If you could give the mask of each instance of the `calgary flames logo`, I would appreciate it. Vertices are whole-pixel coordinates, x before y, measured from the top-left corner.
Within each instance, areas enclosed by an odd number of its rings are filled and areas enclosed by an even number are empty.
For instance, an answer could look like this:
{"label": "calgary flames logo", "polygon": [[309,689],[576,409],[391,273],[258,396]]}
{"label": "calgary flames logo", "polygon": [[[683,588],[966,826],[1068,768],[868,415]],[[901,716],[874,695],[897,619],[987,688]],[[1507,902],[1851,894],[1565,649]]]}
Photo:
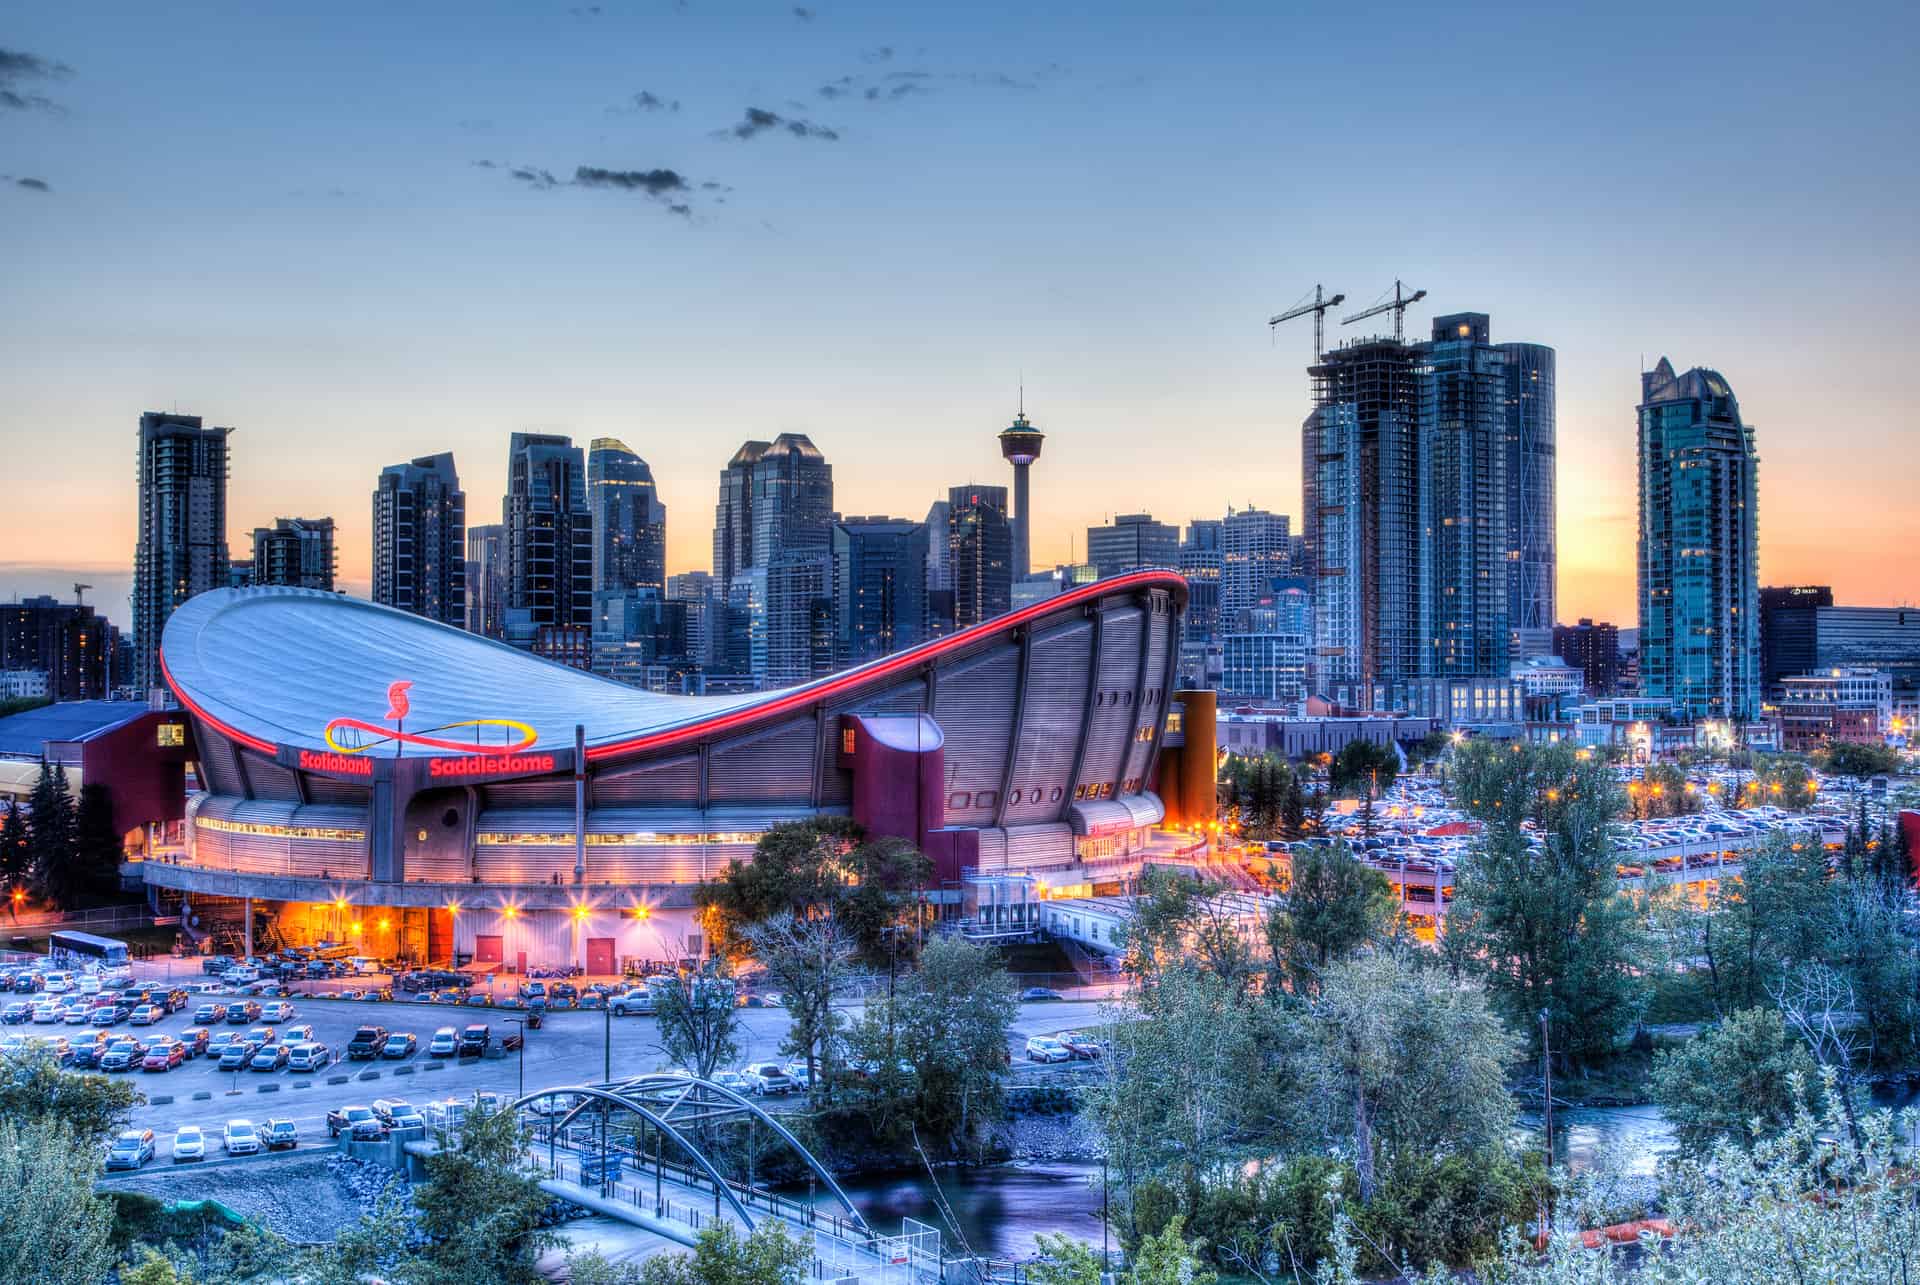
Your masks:
{"label": "calgary flames logo", "polygon": [[[397,750],[406,745],[465,755],[488,756],[512,755],[531,748],[537,740],[536,730],[522,721],[500,718],[472,719],[445,724],[408,734],[402,727],[411,709],[408,692],[414,683],[404,680],[391,683],[387,690],[388,709],[384,718],[393,723],[392,727],[352,717],[335,718],[324,727],[325,743],[339,755],[359,755],[391,744]],[[469,738],[453,739],[465,731]]]}

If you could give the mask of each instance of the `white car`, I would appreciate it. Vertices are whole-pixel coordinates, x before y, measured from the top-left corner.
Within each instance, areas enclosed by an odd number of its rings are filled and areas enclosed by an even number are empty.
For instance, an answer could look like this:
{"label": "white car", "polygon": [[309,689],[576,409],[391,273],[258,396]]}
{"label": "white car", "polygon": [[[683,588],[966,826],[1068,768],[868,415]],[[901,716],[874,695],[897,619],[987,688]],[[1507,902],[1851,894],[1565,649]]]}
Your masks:
{"label": "white car", "polygon": [[790,1093],[799,1086],[781,1065],[774,1063],[762,1063],[746,1067],[742,1073],[745,1080],[755,1094],[761,1095]]}
{"label": "white car", "polygon": [[73,977],[70,973],[56,971],[45,974],[43,988],[49,994],[59,994],[71,991],[74,985]]}
{"label": "white car", "polygon": [[206,1145],[204,1133],[198,1126],[184,1125],[177,1130],[173,1140],[171,1156],[174,1163],[192,1160],[204,1160],[206,1152]]}
{"label": "white car", "polygon": [[129,1017],[129,1025],[152,1025],[162,1020],[166,1014],[164,1008],[155,1004],[143,1004],[133,1010]]}
{"label": "white car", "polygon": [[80,977],[77,983],[77,992],[82,995],[94,995],[99,993],[103,987],[99,975],[89,973]]}
{"label": "white car", "polygon": [[315,1072],[325,1069],[332,1061],[331,1052],[325,1044],[310,1041],[293,1044],[289,1051],[288,1070],[293,1071]]}
{"label": "white car", "polygon": [[227,1122],[223,1131],[223,1148],[230,1155],[254,1154],[261,1150],[261,1142],[257,1128],[252,1122],[244,1119],[235,1119]]}
{"label": "white car", "polygon": [[285,1000],[273,1000],[263,1005],[261,1016],[262,1021],[276,1024],[291,1021],[295,1014],[294,1006]]}
{"label": "white car", "polygon": [[1028,1039],[1025,1048],[1025,1055],[1029,1061],[1042,1063],[1065,1062],[1073,1060],[1074,1055],[1070,1049],[1058,1040],[1044,1036],[1036,1036]]}
{"label": "white car", "polygon": [[428,1054],[433,1057],[453,1057],[457,1054],[458,1034],[452,1026],[443,1026],[434,1033],[428,1044]]}
{"label": "white car", "polygon": [[314,1026],[308,1022],[285,1027],[280,1033],[281,1040],[289,1044],[314,1042],[317,1038]]}

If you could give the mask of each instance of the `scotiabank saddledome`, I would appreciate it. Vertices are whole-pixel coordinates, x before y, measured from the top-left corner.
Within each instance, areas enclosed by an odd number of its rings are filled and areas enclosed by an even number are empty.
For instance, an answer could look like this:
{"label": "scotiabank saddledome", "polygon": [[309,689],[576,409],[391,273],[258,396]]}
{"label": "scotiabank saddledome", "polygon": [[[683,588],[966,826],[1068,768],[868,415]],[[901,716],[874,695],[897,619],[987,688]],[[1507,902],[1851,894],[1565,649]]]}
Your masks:
{"label": "scotiabank saddledome", "polygon": [[622,961],[700,953],[690,888],[752,852],[758,837],[775,824],[822,814],[850,815],[870,832],[911,838],[935,861],[937,899],[958,915],[967,882],[1019,874],[1056,888],[1117,881],[1137,872],[1142,853],[1174,845],[1155,786],[1164,750],[1184,743],[1167,714],[1186,586],[1177,574],[1150,570],[1102,581],[929,644],[796,689],[716,698],[644,693],[400,611],[317,591],[277,588],[209,592],[177,609],[164,631],[162,662],[167,681],[194,721],[202,792],[189,800],[184,860],[144,865],[147,880],[209,907],[231,898],[274,914],[287,940],[362,940],[370,954],[531,966],[578,962],[591,973],[615,972]]}

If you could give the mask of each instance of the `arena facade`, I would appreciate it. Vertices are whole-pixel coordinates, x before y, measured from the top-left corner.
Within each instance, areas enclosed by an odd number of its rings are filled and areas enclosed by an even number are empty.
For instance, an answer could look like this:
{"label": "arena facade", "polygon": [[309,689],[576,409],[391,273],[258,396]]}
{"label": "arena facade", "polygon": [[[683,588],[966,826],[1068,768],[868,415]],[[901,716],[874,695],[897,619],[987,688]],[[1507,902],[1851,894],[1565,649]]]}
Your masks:
{"label": "arena facade", "polygon": [[185,847],[176,859],[140,863],[148,884],[183,892],[190,906],[231,898],[274,916],[285,940],[363,942],[370,954],[531,968],[573,963],[601,975],[630,962],[701,954],[691,892],[778,823],[824,814],[850,816],[871,833],[909,837],[935,862],[934,900],[949,917],[982,913],[971,889],[1025,875],[1035,887],[1079,894],[1125,882],[1150,855],[1193,846],[1169,830],[1162,793],[1189,798],[1195,820],[1212,818],[1211,701],[1203,735],[1185,738],[1171,685],[1187,588],[1175,572],[1143,571],[1099,582],[802,688],[701,698],[641,692],[418,617],[344,596],[286,587],[219,591],[194,598],[174,613],[163,634],[162,673],[191,720],[200,791],[188,800]]}

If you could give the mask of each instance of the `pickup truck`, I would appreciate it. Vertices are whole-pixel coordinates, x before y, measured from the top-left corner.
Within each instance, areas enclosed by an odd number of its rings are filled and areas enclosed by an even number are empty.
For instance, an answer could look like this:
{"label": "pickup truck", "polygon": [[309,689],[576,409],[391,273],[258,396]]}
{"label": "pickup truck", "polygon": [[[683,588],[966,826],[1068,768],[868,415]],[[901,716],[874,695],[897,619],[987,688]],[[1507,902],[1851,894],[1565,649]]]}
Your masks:
{"label": "pickup truck", "polygon": [[346,1047],[346,1055],[351,1060],[371,1060],[377,1057],[389,1034],[386,1028],[378,1026],[364,1026],[358,1028]]}
{"label": "pickup truck", "polygon": [[644,988],[636,988],[614,998],[608,1004],[614,1016],[641,1015],[652,1015],[655,1011],[655,1000],[652,992]]}
{"label": "pickup truck", "polygon": [[351,1139],[364,1140],[377,1140],[384,1135],[384,1125],[368,1106],[361,1105],[348,1105],[327,1111],[326,1121],[330,1136],[336,1138],[345,1132]]}

